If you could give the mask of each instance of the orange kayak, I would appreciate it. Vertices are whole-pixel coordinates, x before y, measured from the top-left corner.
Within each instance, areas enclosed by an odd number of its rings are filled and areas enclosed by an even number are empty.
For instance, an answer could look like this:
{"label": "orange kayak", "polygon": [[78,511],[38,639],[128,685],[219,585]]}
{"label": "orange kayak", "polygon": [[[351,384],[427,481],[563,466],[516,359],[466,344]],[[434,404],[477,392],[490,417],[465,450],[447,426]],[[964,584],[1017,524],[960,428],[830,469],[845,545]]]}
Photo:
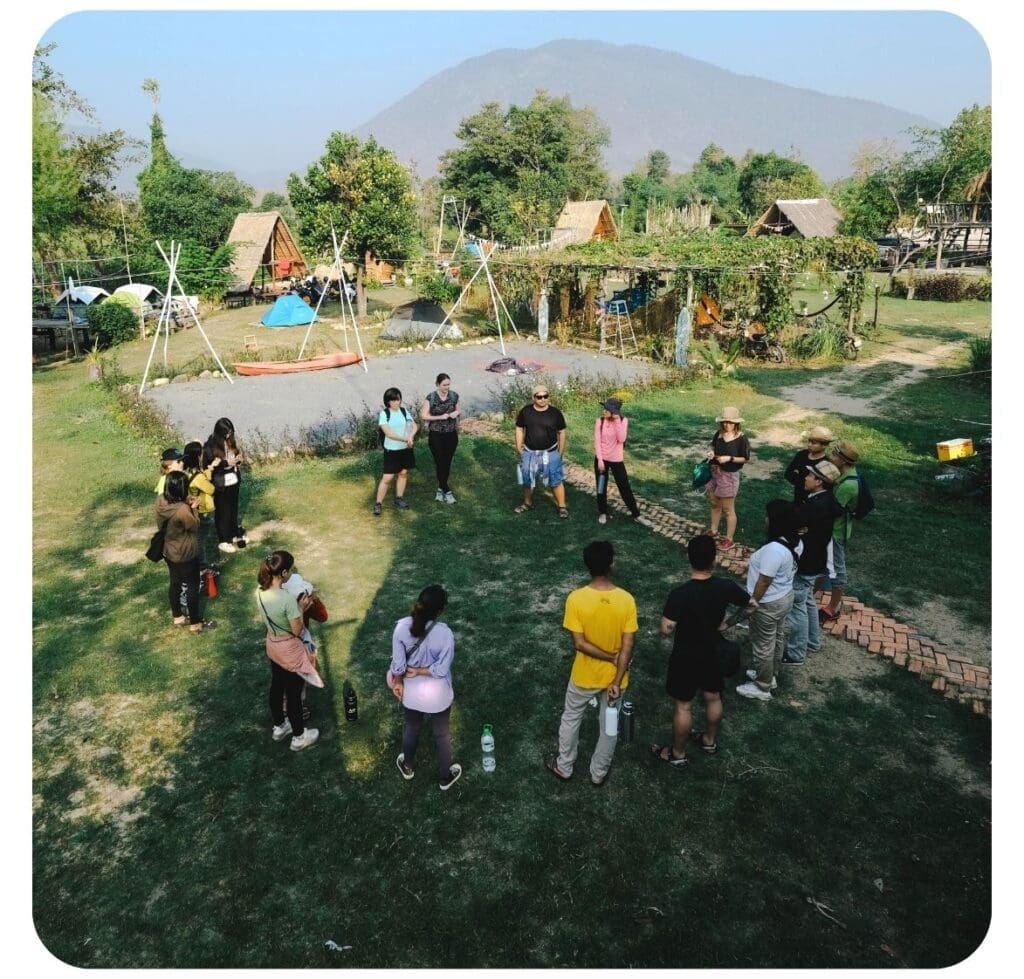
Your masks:
{"label": "orange kayak", "polygon": [[339,352],[301,361],[277,361],[233,363],[236,374],[252,376],[312,371],[347,366],[360,362],[361,356],[357,353]]}

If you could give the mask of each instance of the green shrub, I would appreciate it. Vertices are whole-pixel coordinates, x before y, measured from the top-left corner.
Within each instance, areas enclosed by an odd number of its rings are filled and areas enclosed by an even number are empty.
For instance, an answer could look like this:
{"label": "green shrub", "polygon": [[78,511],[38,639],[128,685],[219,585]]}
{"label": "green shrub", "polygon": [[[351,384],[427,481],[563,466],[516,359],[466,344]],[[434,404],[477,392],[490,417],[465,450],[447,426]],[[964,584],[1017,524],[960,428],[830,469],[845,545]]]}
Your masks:
{"label": "green shrub", "polygon": [[991,301],[991,276],[977,276],[953,273],[931,275],[910,275],[904,278],[896,278],[892,285],[892,295],[898,298],[907,298],[911,286],[914,286],[914,299],[951,302],[957,302],[969,299]]}
{"label": "green shrub", "polygon": [[86,310],[86,317],[89,327],[98,337],[101,348],[106,349],[137,337],[139,332],[138,318],[135,312],[127,306],[120,303],[101,302],[90,305]]}
{"label": "green shrub", "polygon": [[443,275],[435,272],[415,276],[415,289],[421,297],[437,302],[443,305],[451,305],[457,300],[461,292],[461,288],[457,282],[448,282]]}
{"label": "green shrub", "polygon": [[826,359],[833,360],[841,357],[847,335],[846,330],[823,315],[817,317],[807,329],[797,334],[786,344],[788,352],[798,359]]}
{"label": "green shrub", "polygon": [[980,373],[992,370],[991,369],[992,339],[990,335],[986,337],[973,337],[968,341],[969,362],[971,371]]}

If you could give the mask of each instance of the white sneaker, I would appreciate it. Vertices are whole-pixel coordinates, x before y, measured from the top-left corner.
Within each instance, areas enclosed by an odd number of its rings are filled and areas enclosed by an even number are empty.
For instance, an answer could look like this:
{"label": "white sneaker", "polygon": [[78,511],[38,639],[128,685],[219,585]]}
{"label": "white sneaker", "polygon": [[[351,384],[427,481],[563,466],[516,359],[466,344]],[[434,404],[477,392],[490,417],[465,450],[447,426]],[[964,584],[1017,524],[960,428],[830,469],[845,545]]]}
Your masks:
{"label": "white sneaker", "polygon": [[764,690],[753,681],[749,681],[735,688],[738,695],[751,699],[766,701],[773,700],[772,695],[769,691]]}
{"label": "white sneaker", "polygon": [[439,784],[439,786],[442,791],[446,791],[461,777],[462,771],[462,766],[459,764],[454,764],[450,766],[450,776],[448,780]]}
{"label": "white sneaker", "polygon": [[292,751],[299,751],[309,747],[317,742],[319,735],[319,731],[315,728],[306,728],[302,735],[292,737],[290,747]]}
{"label": "white sneaker", "polygon": [[229,542],[221,542],[218,546],[219,551],[226,553],[235,553],[236,549],[235,545]]}
{"label": "white sneaker", "polygon": [[606,524],[608,519],[606,514],[599,514],[598,519],[598,523],[602,525]]}
{"label": "white sneaker", "polygon": [[451,491],[447,491],[444,495],[444,502],[447,504],[456,504],[456,499],[454,495]]}
{"label": "white sneaker", "polygon": [[404,753],[399,753],[396,759],[396,765],[405,780],[411,780],[415,774],[414,770],[405,764],[405,757]]}
{"label": "white sneaker", "polygon": [[[746,677],[751,681],[756,681],[758,674],[756,670],[750,669],[746,671]],[[777,690],[778,682],[777,677],[773,676],[770,686],[771,691]]]}
{"label": "white sneaker", "polygon": [[292,733],[292,729],[289,718],[285,718],[284,722],[278,726],[274,726],[272,732],[272,737],[275,742],[279,742]]}
{"label": "white sneaker", "polygon": [[435,495],[435,502],[445,502],[445,492],[438,488]]}

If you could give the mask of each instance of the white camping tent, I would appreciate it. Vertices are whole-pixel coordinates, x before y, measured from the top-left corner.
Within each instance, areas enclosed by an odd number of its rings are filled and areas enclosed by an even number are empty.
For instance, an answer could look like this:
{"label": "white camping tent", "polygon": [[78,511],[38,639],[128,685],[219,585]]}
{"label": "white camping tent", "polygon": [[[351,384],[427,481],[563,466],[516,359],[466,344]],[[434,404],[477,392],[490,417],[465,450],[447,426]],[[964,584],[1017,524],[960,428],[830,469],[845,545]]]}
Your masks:
{"label": "white camping tent", "polygon": [[89,305],[99,299],[109,297],[110,293],[103,289],[91,286],[75,286],[65,290],[54,302],[55,305],[67,302],[69,298],[72,303],[81,303],[85,305]]}

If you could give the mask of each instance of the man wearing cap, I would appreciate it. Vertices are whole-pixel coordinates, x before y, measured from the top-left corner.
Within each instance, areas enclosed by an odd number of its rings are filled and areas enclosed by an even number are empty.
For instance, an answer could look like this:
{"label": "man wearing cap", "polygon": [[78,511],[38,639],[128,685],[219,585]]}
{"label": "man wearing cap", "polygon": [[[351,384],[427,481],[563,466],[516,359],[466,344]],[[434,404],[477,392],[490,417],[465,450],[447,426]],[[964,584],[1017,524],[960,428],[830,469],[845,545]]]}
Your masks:
{"label": "man wearing cap", "polygon": [[845,551],[853,529],[853,514],[857,507],[859,499],[859,481],[856,463],[859,458],[859,452],[851,442],[842,441],[830,451],[829,460],[841,473],[833,489],[833,496],[840,511],[834,522],[832,539],[833,561],[833,575],[830,580],[831,597],[828,607],[820,611],[821,622],[835,620],[841,612],[843,597],[848,583]]}
{"label": "man wearing cap", "polygon": [[532,404],[525,405],[518,413],[515,424],[515,441],[520,460],[520,480],[523,487],[523,502],[514,509],[517,514],[533,509],[533,493],[538,478],[543,479],[554,495],[560,518],[567,518],[569,514],[566,504],[562,461],[566,443],[566,422],[560,410],[550,405],[550,398],[547,385],[539,384],[534,387]]}
{"label": "man wearing cap", "polygon": [[829,444],[834,440],[834,436],[826,426],[815,426],[801,434],[801,438],[807,442],[807,448],[798,451],[784,473],[784,477],[794,488],[794,503],[798,505],[803,503],[806,496],[804,481],[807,466],[818,461],[826,458]]}
{"label": "man wearing cap", "polygon": [[162,453],[161,460],[161,475],[155,488],[155,493],[158,497],[163,494],[165,486],[165,482],[167,474],[172,471],[179,471],[183,470],[183,454],[176,448],[168,448]]}
{"label": "man wearing cap", "polygon": [[840,476],[838,469],[830,461],[822,460],[806,466],[804,486],[807,496],[799,509],[798,524],[804,527],[803,550],[798,560],[797,571],[793,581],[793,602],[788,619],[788,640],[782,663],[789,666],[802,666],[808,654],[821,648],[821,632],[814,590],[815,580],[828,573],[828,547],[837,510],[830,490]]}

